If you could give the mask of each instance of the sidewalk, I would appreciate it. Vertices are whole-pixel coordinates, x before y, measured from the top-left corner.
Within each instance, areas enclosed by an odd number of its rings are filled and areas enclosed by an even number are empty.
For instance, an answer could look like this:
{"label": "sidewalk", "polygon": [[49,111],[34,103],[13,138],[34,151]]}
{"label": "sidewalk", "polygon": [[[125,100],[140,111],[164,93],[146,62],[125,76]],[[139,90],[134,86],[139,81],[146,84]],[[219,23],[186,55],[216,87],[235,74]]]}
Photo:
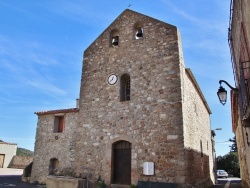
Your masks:
{"label": "sidewalk", "polygon": [[7,168],[0,168],[0,176],[13,175],[22,175],[23,173],[23,169],[19,169]]}

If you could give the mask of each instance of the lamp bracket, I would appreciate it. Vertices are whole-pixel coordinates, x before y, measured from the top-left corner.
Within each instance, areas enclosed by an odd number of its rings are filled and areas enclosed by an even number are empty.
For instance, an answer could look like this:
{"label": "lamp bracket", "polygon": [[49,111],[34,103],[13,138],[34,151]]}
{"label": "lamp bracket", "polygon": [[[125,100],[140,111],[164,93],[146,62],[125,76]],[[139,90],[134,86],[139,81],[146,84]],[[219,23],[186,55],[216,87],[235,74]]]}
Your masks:
{"label": "lamp bracket", "polygon": [[235,91],[238,91],[238,88],[236,88],[232,87],[229,83],[224,80],[219,80],[219,82],[220,86],[223,81],[230,89],[231,89]]}

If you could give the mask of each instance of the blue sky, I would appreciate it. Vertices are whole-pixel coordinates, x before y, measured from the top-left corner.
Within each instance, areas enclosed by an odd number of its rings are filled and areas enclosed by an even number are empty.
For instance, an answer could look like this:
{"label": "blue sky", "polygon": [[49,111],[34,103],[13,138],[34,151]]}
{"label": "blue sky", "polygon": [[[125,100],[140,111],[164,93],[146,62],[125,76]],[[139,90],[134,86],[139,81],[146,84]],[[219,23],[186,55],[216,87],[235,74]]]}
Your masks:
{"label": "blue sky", "polygon": [[[17,143],[21,147],[33,150],[37,123],[37,116],[33,113],[37,111],[71,108],[75,106],[75,100],[79,95],[83,52],[128,6],[132,4],[130,9],[173,25],[177,26],[181,33],[185,64],[187,68],[191,68],[212,111],[211,120],[212,129],[220,127],[222,131],[216,131],[216,149],[217,155],[223,155],[229,152],[229,142],[221,143],[234,136],[232,132],[230,102],[223,106],[219,103],[216,93],[219,87],[219,80],[224,79],[234,86],[232,67],[227,39],[228,33],[230,4],[230,0],[212,0],[208,1],[198,0],[193,1],[179,0],[147,0],[143,1],[135,0],[93,0],[89,1],[79,0],[68,1],[64,0],[45,0],[41,1],[15,0],[10,1],[0,0],[0,120],[0,140]],[[229,92],[229,88],[225,87]]]}

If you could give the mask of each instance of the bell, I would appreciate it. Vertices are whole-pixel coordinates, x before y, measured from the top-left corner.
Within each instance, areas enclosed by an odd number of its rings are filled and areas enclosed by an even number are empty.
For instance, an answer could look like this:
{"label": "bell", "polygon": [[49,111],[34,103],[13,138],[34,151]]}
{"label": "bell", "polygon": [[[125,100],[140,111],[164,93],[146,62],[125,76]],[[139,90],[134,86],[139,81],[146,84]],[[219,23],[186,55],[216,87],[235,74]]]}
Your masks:
{"label": "bell", "polygon": [[113,46],[117,46],[118,44],[119,38],[120,37],[116,36],[112,38],[112,44]]}
{"label": "bell", "polygon": [[136,37],[140,37],[139,38],[143,36],[143,32],[141,28],[140,28],[137,30]]}

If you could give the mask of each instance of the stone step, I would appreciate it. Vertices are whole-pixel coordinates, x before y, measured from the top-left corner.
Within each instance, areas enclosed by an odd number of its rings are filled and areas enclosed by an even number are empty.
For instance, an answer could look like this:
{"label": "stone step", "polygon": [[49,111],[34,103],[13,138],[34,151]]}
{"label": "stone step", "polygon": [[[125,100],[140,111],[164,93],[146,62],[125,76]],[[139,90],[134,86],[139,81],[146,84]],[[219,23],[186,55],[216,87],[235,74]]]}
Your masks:
{"label": "stone step", "polygon": [[111,184],[111,188],[130,188],[130,185],[123,185],[115,184]]}

